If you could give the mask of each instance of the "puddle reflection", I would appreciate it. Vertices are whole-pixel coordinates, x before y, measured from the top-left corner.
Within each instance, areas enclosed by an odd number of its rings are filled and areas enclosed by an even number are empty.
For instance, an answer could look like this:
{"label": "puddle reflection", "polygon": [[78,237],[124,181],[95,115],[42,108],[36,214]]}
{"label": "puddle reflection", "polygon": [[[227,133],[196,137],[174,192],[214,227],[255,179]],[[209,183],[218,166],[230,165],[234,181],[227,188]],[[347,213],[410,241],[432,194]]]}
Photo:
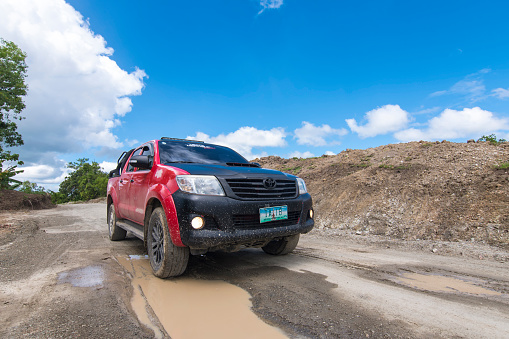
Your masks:
{"label": "puddle reflection", "polygon": [[83,268],[75,269],[59,273],[58,278],[59,283],[69,283],[76,287],[102,287],[104,280],[104,269],[100,266],[89,266]]}

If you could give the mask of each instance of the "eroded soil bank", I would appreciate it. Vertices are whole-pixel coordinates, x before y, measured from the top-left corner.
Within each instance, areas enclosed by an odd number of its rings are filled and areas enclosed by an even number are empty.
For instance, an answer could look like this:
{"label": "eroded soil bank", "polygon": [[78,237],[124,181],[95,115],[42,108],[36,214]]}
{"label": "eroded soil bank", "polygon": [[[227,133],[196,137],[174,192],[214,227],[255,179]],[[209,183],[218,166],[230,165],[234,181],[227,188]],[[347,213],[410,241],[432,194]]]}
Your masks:
{"label": "eroded soil bank", "polygon": [[509,141],[496,146],[486,142],[462,143],[422,141],[388,145],[362,150],[347,149],[336,155],[304,159],[286,159],[272,156],[254,160],[266,167],[284,171],[304,178],[314,201],[318,228],[348,231],[352,233],[376,235],[408,240],[422,240],[465,241],[491,244],[509,249],[509,171],[506,167],[509,161]]}

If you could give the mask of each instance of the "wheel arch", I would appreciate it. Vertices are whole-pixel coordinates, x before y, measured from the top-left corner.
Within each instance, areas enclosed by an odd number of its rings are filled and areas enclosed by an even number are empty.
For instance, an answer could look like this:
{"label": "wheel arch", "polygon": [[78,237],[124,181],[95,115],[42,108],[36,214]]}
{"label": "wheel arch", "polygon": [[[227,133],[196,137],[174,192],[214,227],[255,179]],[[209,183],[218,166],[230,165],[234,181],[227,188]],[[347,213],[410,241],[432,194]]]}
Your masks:
{"label": "wheel arch", "polygon": [[168,188],[164,185],[159,184],[150,188],[147,196],[145,209],[144,224],[144,242],[146,247],[147,234],[150,217],[154,209],[158,207],[163,207],[167,221],[171,239],[174,245],[180,247],[186,247],[182,242],[180,234],[180,230],[178,221],[176,208],[171,194]]}
{"label": "wheel arch", "polygon": [[107,198],[107,209],[106,214],[107,212],[107,222],[109,222],[109,206],[113,204],[113,205],[115,208],[115,213],[117,218],[119,217],[118,210],[118,205],[117,207],[118,201],[115,189],[111,189],[108,193]]}

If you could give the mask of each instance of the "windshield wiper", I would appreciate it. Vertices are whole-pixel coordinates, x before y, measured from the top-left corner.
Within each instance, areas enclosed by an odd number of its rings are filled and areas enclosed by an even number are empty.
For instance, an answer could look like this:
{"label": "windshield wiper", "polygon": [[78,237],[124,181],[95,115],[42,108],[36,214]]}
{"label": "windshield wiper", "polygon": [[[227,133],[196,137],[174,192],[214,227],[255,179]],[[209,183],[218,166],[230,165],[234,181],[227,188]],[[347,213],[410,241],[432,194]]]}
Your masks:
{"label": "windshield wiper", "polygon": [[176,163],[196,163],[192,161],[170,161],[166,163],[169,163],[167,164]]}
{"label": "windshield wiper", "polygon": [[225,163],[229,166],[247,167],[262,167],[259,164],[255,163],[248,163],[230,162]]}

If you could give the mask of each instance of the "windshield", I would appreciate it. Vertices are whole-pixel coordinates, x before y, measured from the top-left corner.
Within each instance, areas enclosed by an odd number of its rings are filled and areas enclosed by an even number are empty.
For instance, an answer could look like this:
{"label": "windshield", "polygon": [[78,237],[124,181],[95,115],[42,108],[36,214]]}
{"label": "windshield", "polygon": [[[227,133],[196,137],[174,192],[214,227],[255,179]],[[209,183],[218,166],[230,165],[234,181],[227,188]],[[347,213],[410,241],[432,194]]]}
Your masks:
{"label": "windshield", "polygon": [[172,142],[161,140],[159,143],[159,151],[160,163],[164,164],[173,163],[193,163],[214,164],[237,163],[249,163],[245,158],[231,149],[226,147],[215,145],[196,142],[192,141],[186,142]]}

